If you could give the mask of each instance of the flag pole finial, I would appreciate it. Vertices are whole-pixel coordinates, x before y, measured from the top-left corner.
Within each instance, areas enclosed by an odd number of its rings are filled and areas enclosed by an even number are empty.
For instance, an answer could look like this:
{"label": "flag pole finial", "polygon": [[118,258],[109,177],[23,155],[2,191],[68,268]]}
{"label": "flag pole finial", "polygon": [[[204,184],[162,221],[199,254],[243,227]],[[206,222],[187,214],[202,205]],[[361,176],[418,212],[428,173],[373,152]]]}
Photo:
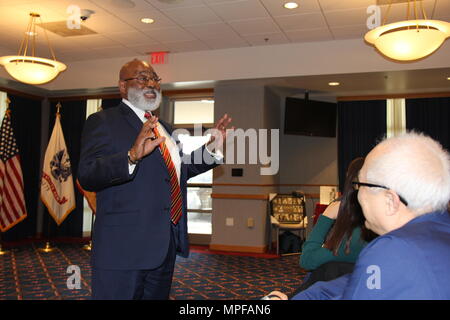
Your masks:
{"label": "flag pole finial", "polygon": [[58,102],[57,106],[56,104],[57,110],[57,115],[61,114],[60,113],[60,109],[62,106],[60,102]]}

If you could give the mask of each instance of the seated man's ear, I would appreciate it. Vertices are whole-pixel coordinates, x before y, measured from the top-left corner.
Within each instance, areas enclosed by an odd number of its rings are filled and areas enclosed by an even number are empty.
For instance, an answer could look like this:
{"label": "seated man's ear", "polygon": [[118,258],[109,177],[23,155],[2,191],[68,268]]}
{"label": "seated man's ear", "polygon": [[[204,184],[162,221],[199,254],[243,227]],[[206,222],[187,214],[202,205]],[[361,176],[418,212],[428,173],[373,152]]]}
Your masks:
{"label": "seated man's ear", "polygon": [[396,192],[392,190],[384,190],[385,196],[386,205],[387,209],[386,213],[391,216],[396,214],[400,207],[401,203],[400,199]]}

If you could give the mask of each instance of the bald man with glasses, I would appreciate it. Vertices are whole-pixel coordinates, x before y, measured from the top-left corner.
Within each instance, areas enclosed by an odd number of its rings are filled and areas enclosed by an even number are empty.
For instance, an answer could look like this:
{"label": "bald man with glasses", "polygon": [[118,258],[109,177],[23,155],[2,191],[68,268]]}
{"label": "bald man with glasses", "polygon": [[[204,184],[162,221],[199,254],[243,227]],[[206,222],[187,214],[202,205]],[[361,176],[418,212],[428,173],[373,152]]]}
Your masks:
{"label": "bald man with glasses", "polygon": [[[292,299],[437,299],[450,300],[450,215],[447,210],[450,199],[450,155],[440,144],[429,137],[416,133],[408,133],[401,136],[384,140],[369,153],[354,185],[358,193],[358,200],[363,210],[366,227],[380,235],[366,246],[360,254],[352,274],[327,282],[318,282]],[[270,296],[279,299],[287,299],[286,295],[273,291]]]}

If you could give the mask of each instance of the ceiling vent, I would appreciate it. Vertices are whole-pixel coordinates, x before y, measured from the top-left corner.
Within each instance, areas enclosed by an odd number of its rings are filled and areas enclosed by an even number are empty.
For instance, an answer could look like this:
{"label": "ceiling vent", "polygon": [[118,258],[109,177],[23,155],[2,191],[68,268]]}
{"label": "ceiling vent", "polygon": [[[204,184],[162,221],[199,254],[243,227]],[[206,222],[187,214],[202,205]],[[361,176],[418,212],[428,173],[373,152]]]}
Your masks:
{"label": "ceiling vent", "polygon": [[39,26],[46,30],[47,30],[63,37],[67,37],[87,35],[96,34],[98,33],[86,27],[81,24],[79,29],[75,29],[77,28],[72,29],[68,28],[66,19],[65,21],[60,21],[52,22],[37,24]]}

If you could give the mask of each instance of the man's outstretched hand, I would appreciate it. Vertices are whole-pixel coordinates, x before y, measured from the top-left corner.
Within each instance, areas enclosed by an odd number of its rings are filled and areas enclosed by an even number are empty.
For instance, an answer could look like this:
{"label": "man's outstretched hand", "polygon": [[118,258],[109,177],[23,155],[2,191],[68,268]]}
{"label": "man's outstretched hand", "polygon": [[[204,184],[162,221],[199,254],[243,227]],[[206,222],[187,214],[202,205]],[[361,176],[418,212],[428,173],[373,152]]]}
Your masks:
{"label": "man's outstretched hand", "polygon": [[230,128],[228,128],[232,121],[232,118],[226,114],[220,119],[219,119],[214,128],[213,133],[210,140],[207,144],[208,146],[212,145],[215,149],[221,149],[223,146],[226,140],[227,136],[227,129],[235,130],[234,125]]}

